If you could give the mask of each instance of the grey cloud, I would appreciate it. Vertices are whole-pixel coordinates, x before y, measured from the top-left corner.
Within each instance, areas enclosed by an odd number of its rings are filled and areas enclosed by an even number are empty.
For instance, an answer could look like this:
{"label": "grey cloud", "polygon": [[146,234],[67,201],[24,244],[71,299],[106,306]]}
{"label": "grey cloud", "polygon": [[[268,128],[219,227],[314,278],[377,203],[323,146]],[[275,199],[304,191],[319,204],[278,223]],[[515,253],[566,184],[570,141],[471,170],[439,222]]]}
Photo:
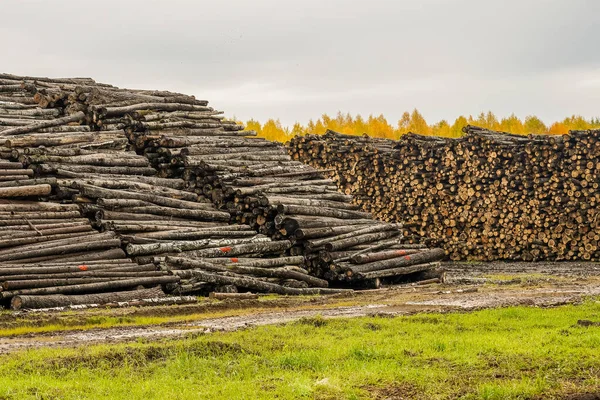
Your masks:
{"label": "grey cloud", "polygon": [[570,113],[595,115],[600,77],[600,56],[595,31],[600,18],[600,3],[593,0],[510,0],[494,2],[471,0],[368,0],[313,0],[295,1],[257,0],[193,1],[106,0],[99,2],[76,0],[34,1],[30,0],[2,0],[0,12],[4,16],[0,31],[2,42],[2,70],[13,73],[60,76],[90,76],[119,86],[161,88],[195,94],[240,119],[280,117],[284,123],[303,122],[324,112],[383,113],[395,122],[403,111],[418,107],[431,121],[491,109],[498,114],[536,114],[548,120],[561,118]]}

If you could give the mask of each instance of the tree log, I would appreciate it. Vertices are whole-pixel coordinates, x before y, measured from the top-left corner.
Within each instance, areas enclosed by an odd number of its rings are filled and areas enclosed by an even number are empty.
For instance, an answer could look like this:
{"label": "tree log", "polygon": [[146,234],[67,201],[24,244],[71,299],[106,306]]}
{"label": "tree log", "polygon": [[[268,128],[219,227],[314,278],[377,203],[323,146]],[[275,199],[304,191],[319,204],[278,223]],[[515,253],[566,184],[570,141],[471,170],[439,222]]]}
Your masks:
{"label": "tree log", "polygon": [[0,292],[0,298],[10,298],[19,295],[38,295],[61,294],[70,294],[91,293],[130,288],[140,286],[152,286],[160,284],[174,283],[179,281],[179,277],[175,276],[161,276],[159,277],[150,277],[116,280],[108,282],[93,283],[67,286],[50,287],[44,288],[26,289]]}
{"label": "tree log", "polygon": [[47,128],[54,127],[71,123],[76,122],[80,122],[84,120],[85,116],[84,112],[78,112],[73,115],[46,121],[40,123],[19,127],[6,130],[0,132],[0,136],[18,135],[36,131],[38,131],[43,128]]}
{"label": "tree log", "polygon": [[423,264],[443,259],[442,258],[446,256],[444,250],[440,249],[431,249],[399,258],[395,258],[381,261],[376,261],[364,264],[356,265],[348,265],[347,271],[353,275],[359,273],[361,273],[364,277],[366,272],[378,271],[388,269],[406,267],[419,264]]}
{"label": "tree log", "polygon": [[101,304],[152,298],[165,297],[164,293],[160,287],[153,287],[155,288],[128,291],[81,295],[64,295],[60,294],[50,295],[19,295],[14,297],[11,301],[11,309],[16,310],[61,307],[74,305],[91,304]]}
{"label": "tree log", "polygon": [[388,277],[395,277],[412,274],[412,273],[426,271],[440,266],[439,262],[434,262],[432,263],[426,263],[394,268],[373,271],[371,272],[362,272],[357,274],[357,278],[364,279],[370,279]]}
{"label": "tree log", "polygon": [[37,196],[41,196],[48,195],[52,192],[52,187],[47,184],[43,184],[39,185],[35,185],[12,187],[0,187],[0,197],[18,197]]}
{"label": "tree log", "polygon": [[189,270],[190,275],[200,281],[216,284],[225,285],[232,285],[262,292],[288,295],[315,294],[322,294],[346,292],[350,290],[344,289],[312,288],[303,289],[290,288],[279,285],[262,281],[254,278],[244,277],[235,277],[219,275],[205,272],[198,270]]}

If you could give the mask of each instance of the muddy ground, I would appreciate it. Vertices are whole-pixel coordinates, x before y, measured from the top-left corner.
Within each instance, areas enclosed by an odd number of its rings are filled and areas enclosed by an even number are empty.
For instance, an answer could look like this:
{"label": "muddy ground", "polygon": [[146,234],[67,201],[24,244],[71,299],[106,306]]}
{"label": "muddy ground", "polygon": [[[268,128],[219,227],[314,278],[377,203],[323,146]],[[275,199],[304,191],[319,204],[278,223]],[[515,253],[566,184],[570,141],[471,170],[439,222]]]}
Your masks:
{"label": "muddy ground", "polygon": [[86,325],[92,318],[117,317],[126,321],[136,317],[185,317],[185,321],[162,322],[154,324],[71,330],[67,328],[49,333],[21,333],[0,338],[0,354],[22,349],[53,346],[70,346],[96,343],[117,342],[201,334],[217,331],[228,331],[263,325],[287,323],[304,317],[345,318],[374,315],[396,316],[425,312],[450,312],[519,305],[547,307],[579,302],[590,296],[600,296],[600,265],[587,263],[555,263],[515,264],[490,263],[486,264],[453,263],[446,266],[448,270],[447,283],[424,286],[399,286],[340,295],[303,297],[285,297],[269,296],[258,300],[220,301],[200,299],[198,304],[136,308],[104,309],[58,312],[3,312],[0,316],[0,331],[18,326],[73,325]]}

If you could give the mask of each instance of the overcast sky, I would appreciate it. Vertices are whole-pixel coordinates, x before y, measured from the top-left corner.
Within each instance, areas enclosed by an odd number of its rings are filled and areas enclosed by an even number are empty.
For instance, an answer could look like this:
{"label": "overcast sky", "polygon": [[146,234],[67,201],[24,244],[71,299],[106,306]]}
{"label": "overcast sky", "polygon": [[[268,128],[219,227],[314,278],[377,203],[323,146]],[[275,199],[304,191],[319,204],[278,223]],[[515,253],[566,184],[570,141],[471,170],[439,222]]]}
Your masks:
{"label": "overcast sky", "polygon": [[445,119],[492,110],[500,117],[514,112],[519,117],[534,114],[549,122],[569,115],[600,116],[600,1],[594,0],[300,0],[175,0],[163,1],[141,0],[0,0],[0,72],[58,77],[85,76],[123,87],[174,90],[209,100],[214,107],[240,119],[279,117],[284,124],[303,123],[324,113],[334,114],[339,111],[365,115],[383,113],[394,125],[404,111],[418,108],[429,122]]}

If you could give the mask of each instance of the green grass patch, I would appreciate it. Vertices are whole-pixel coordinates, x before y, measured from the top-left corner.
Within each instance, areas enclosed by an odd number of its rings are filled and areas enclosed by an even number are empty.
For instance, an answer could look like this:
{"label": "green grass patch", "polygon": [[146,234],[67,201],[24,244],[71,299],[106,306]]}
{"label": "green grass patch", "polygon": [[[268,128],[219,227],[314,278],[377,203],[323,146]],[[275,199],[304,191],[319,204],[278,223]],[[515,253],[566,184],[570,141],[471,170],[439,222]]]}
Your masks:
{"label": "green grass patch", "polygon": [[347,319],[304,318],[285,325],[259,327],[235,332],[206,334],[185,339],[93,346],[71,349],[36,349],[0,357],[0,399],[265,399],[361,399],[365,398],[468,399],[536,399],[559,398],[565,394],[600,391],[600,326],[579,326],[578,320],[600,321],[600,301],[592,299],[580,304],[548,309],[521,307],[485,310],[470,313],[424,314],[392,318],[370,317]]}

